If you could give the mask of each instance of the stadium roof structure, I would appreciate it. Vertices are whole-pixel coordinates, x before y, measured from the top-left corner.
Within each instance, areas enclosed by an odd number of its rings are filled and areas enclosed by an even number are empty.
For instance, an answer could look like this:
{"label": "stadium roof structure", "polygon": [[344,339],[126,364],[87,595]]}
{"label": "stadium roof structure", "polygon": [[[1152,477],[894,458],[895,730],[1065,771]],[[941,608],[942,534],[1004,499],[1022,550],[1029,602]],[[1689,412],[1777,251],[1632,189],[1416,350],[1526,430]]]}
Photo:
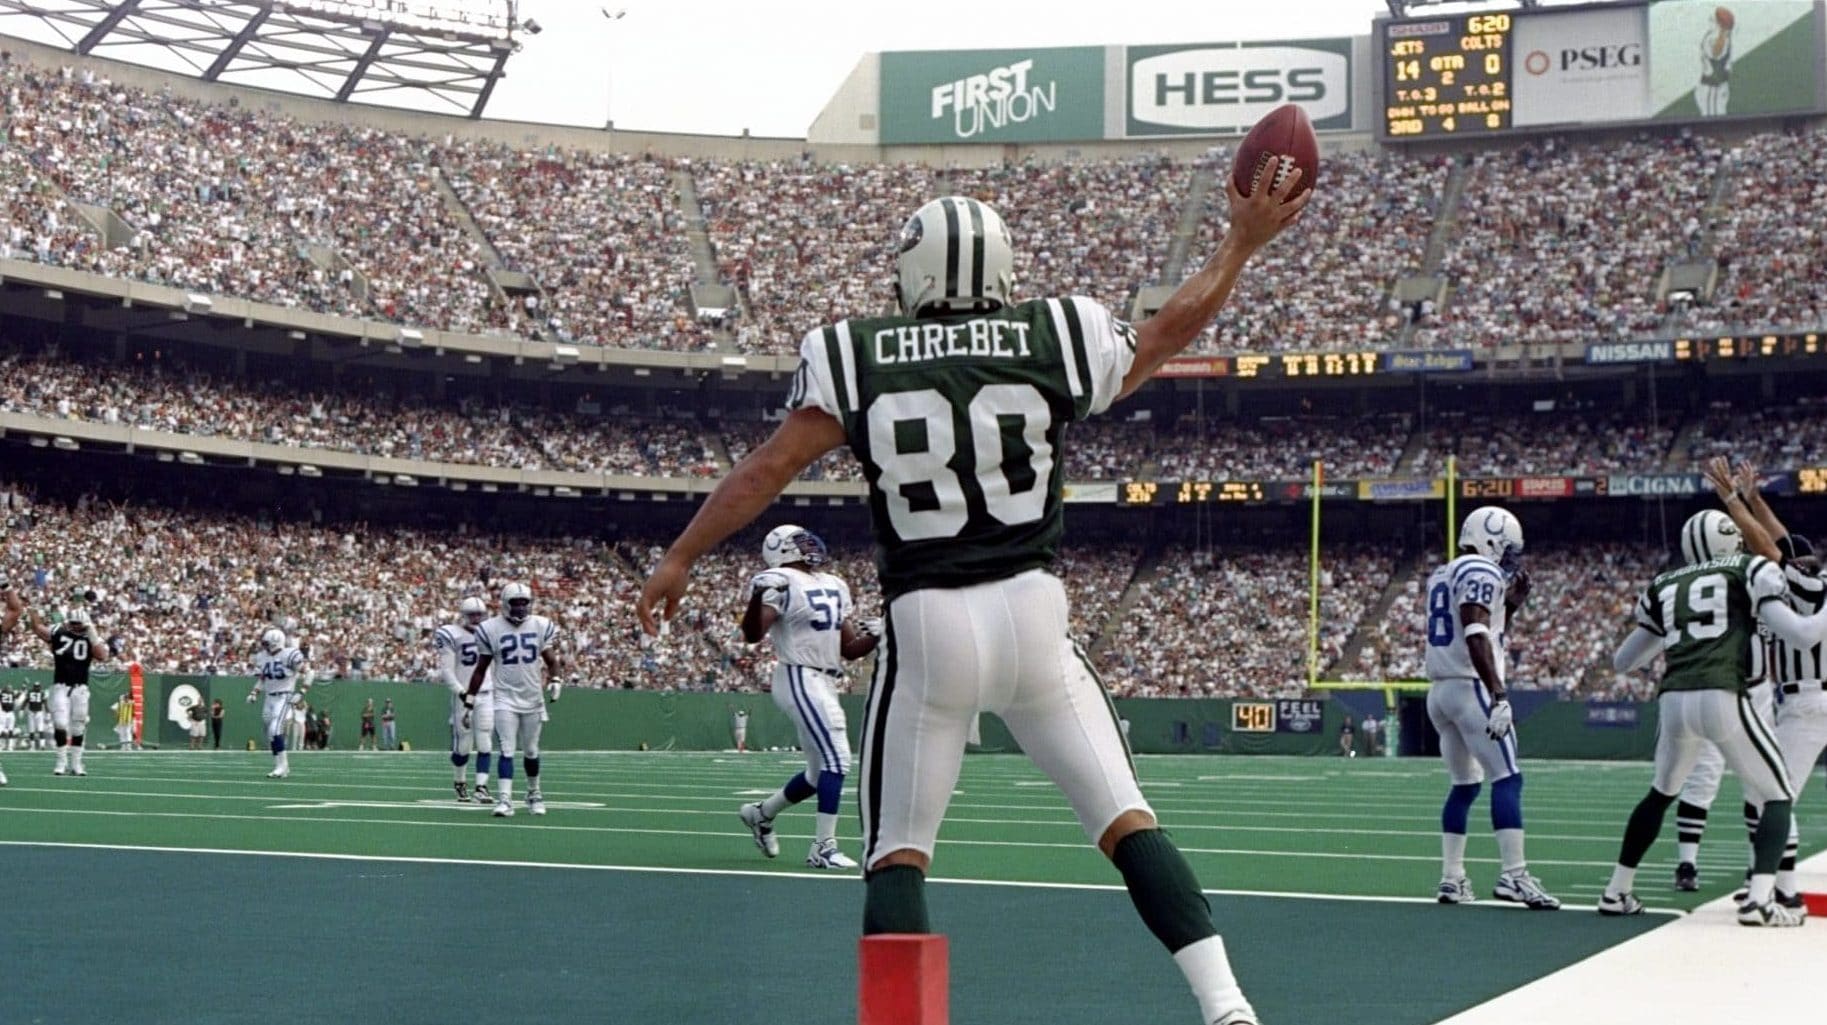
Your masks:
{"label": "stadium roof structure", "polygon": [[519,22],[517,0],[0,0],[0,31],[69,48],[74,54],[106,56],[215,81],[272,88],[346,102],[357,101],[480,117],[512,54],[520,49],[516,31],[539,32],[536,22]]}

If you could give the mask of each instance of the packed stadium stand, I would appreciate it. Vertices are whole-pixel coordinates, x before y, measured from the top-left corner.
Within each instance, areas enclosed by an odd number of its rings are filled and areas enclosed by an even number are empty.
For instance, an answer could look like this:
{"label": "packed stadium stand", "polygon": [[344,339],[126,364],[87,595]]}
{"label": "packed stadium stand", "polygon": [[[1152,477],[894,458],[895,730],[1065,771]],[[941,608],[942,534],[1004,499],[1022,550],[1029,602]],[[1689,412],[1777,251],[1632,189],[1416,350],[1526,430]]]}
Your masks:
{"label": "packed stadium stand", "polygon": [[[281,305],[467,332],[627,348],[793,352],[805,331],[836,316],[891,308],[890,250],[905,214],[944,189],[1001,206],[1018,241],[1017,286],[1024,295],[1081,292],[1125,312],[1140,288],[1194,268],[1222,229],[1224,148],[1192,162],[1150,154],[1068,162],[1012,161],[996,169],[619,155],[317,123],[118,85],[89,68],[38,66],[16,58],[0,63],[0,91],[8,100],[0,140],[0,255]],[[1730,145],[1691,131],[1604,145],[1553,140],[1463,157],[1348,150],[1330,155],[1297,253],[1261,262],[1201,347],[1215,351],[1367,349],[1413,343],[1452,347],[1641,337],[1684,329],[1817,325],[1820,315],[1819,243],[1780,212],[1818,199],[1823,132],[1771,132]],[[1674,322],[1656,287],[1668,262],[1704,255],[1719,260],[1720,286]],[[1768,191],[1715,190],[1720,177],[1767,165],[1777,156],[1800,167]],[[700,318],[689,289],[709,277],[735,287],[740,308]],[[1448,284],[1441,304],[1397,302],[1395,283],[1413,274],[1441,274]],[[1168,258],[1190,206],[1197,209],[1192,246],[1178,264]],[[698,267],[688,235],[695,217],[705,223],[710,264]],[[490,270],[524,273],[527,287],[508,288]],[[1452,176],[1463,176],[1463,190],[1445,222]],[[97,230],[112,215],[124,226],[117,238]]]}
{"label": "packed stadium stand", "polygon": [[[1223,231],[1228,146],[1193,156],[1140,152],[1051,160],[1016,155],[990,166],[628,153],[332,124],[112,83],[104,71],[0,59],[0,257],[340,316],[520,340],[671,353],[794,354],[805,331],[840,315],[890,312],[896,236],[907,213],[936,194],[966,194],[1002,209],[1016,238],[1019,294],[1083,293],[1128,314],[1144,289],[1190,273]],[[1603,145],[1554,139],[1472,152],[1402,152],[1347,146],[1332,154],[1297,241],[1258,261],[1198,350],[1219,354],[1586,342],[1745,326],[1818,327],[1822,308],[1819,240],[1779,210],[1820,203],[1827,133],[1768,129],[1734,140],[1681,131]],[[665,533],[636,515],[581,540],[454,517],[457,531],[364,517],[359,500],[301,517],[184,501],[37,495],[31,482],[7,483],[8,562],[46,602],[94,587],[117,649],[161,670],[233,671],[261,623],[278,622],[306,638],[321,665],[342,678],[425,677],[424,637],[462,594],[520,575],[562,612],[580,684],[648,689],[759,689],[769,658],[734,635],[753,538],[711,555],[687,614],[657,641],[639,637],[629,604]],[[786,379],[718,391],[620,378],[601,390],[572,378],[448,377],[395,364],[378,371],[345,354],[300,365],[227,359],[221,347],[0,324],[0,411],[36,422],[40,443],[69,421],[463,467],[585,473],[706,487],[767,438]],[[1449,454],[1463,477],[1687,472],[1716,453],[1746,457],[1773,471],[1814,465],[1827,445],[1827,409],[1803,390],[1756,397],[1750,387],[1682,387],[1647,409],[1637,393],[1604,383],[1559,393],[1536,381],[1537,406],[1433,389],[1420,404],[1281,384],[1268,402],[1238,402],[1235,381],[1154,389],[1068,435],[1066,481],[1307,480],[1317,459],[1335,481],[1440,474]],[[1240,516],[1211,538],[1207,511],[1129,513],[1075,506],[1072,515],[1114,540],[1069,542],[1057,565],[1073,599],[1073,632],[1120,696],[1289,696],[1307,693],[1308,564],[1288,510]],[[1638,695],[1644,684],[1603,668],[1635,587],[1662,561],[1652,527],[1619,513],[1603,541],[1571,546],[1560,522],[1530,559],[1537,591],[1514,630],[1513,670],[1569,695]],[[1320,591],[1319,674],[1397,680],[1418,674],[1423,527],[1359,518],[1339,530],[1367,535],[1353,548],[1329,532]],[[864,611],[878,607],[859,511],[831,536]],[[1691,259],[1718,259],[1718,289],[1669,304],[1656,294],[1664,267]],[[801,475],[835,506],[864,474],[841,448]],[[1781,157],[1797,166],[1772,204],[1719,183]],[[698,311],[694,285],[731,287],[733,309]],[[1440,281],[1439,303],[1398,300],[1404,279]]]}

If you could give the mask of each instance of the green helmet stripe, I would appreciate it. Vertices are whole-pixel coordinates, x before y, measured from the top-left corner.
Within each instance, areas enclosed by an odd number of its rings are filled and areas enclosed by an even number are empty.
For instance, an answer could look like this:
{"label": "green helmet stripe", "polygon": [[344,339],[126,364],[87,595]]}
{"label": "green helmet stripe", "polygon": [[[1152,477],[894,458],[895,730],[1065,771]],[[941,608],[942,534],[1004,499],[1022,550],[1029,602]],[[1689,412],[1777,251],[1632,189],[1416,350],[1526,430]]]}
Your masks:
{"label": "green helmet stripe", "polygon": [[948,197],[941,204],[945,216],[946,232],[946,273],[944,295],[947,298],[958,296],[960,292],[961,255],[960,218],[956,202]]}
{"label": "green helmet stripe", "polygon": [[984,297],[985,253],[986,243],[981,203],[967,198],[964,203],[969,213],[972,251],[972,281],[970,295],[975,298]]}

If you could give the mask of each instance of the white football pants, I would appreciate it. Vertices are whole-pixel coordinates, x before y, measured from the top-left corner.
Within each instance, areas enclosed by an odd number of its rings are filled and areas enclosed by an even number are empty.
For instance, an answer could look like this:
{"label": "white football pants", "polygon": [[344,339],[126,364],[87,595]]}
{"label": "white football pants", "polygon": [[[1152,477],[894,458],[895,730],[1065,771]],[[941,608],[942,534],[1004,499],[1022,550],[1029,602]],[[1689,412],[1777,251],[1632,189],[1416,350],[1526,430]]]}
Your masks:
{"label": "white football pants", "polygon": [[1490,712],[1489,697],[1481,681],[1469,679],[1434,680],[1427,694],[1427,713],[1440,737],[1441,755],[1454,785],[1479,783],[1487,778],[1494,782],[1518,773],[1516,730],[1514,726],[1501,740],[1492,740],[1486,731]]}
{"label": "white football pants", "polygon": [[1726,765],[1740,776],[1747,802],[1760,805],[1769,800],[1793,800],[1794,793],[1789,782],[1782,751],[1768,723],[1759,715],[1746,694],[1725,690],[1667,691],[1658,699],[1659,717],[1653,788],[1664,795],[1675,795],[1709,745],[1717,746]]}
{"label": "white football pants", "polygon": [[[1707,744],[1701,751],[1679,794],[1679,801],[1709,810],[1716,798],[1725,767],[1724,756],[1715,745]],[[1774,685],[1763,683],[1750,688],[1747,692],[1753,708],[1766,724],[1775,720]],[[1778,743],[1783,743],[1779,732]]]}
{"label": "white football pants", "polygon": [[772,696],[775,704],[796,726],[801,749],[806,758],[806,779],[816,786],[820,771],[848,774],[851,762],[845,714],[832,687],[834,678],[821,669],[783,663],[777,665],[773,675]]}
{"label": "white football pants", "polygon": [[478,694],[474,709],[465,709],[461,697],[453,695],[450,724],[452,733],[452,752],[461,755],[467,755],[473,752],[488,753],[492,750],[496,718],[491,693]]}
{"label": "white football pants", "polygon": [[540,753],[539,744],[543,723],[543,710],[518,711],[497,707],[493,711],[497,753],[504,758],[512,758],[518,754],[523,758],[538,758]]}
{"label": "white football pants", "polygon": [[866,707],[859,797],[866,843],[865,866],[899,849],[932,855],[937,832],[956,782],[971,725],[980,711],[999,714],[1026,755],[1064,792],[1086,834],[1095,842],[1119,815],[1128,811],[1153,812],[1141,793],[1109,696],[1068,633],[1066,595],[1058,578],[1036,569],[1004,580],[961,588],[916,590],[895,598],[887,608],[886,629]]}
{"label": "white football pants", "polygon": [[62,730],[73,736],[83,734],[89,719],[89,687],[85,685],[70,685],[54,683],[50,693],[51,721],[54,729]]}

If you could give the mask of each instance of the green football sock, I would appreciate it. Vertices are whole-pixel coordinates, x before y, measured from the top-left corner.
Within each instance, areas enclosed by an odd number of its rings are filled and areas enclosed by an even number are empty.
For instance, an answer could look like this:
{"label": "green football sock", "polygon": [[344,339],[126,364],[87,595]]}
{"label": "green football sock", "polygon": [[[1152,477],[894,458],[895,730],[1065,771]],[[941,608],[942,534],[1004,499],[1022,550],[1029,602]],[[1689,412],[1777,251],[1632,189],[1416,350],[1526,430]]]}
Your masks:
{"label": "green football sock", "polygon": [[921,869],[906,865],[891,865],[869,873],[866,882],[863,931],[865,935],[888,933],[922,934],[931,932],[924,894],[925,877]]}

